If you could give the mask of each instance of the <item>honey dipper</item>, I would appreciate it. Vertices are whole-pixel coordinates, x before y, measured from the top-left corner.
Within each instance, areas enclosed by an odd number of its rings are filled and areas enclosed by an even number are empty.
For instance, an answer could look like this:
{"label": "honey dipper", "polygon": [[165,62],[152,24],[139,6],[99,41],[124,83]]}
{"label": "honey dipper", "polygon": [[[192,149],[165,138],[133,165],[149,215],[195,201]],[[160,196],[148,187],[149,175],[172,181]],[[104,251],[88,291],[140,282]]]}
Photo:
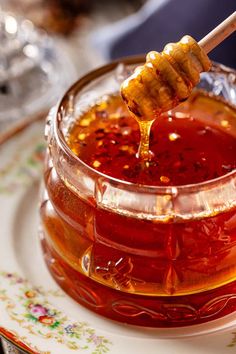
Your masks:
{"label": "honey dipper", "polygon": [[234,12],[201,40],[197,43],[193,38],[187,35],[182,38],[179,42],[167,44],[161,53],[152,51],[147,54],[146,63],[142,66],[137,67],[132,75],[121,84],[121,94],[129,109],[138,121],[152,121],[160,114],[173,108],[183,101],[188,98],[194,86],[198,84],[200,80],[200,73],[209,70],[211,66],[211,62],[208,57],[207,54],[232,33],[236,30],[236,12]]}

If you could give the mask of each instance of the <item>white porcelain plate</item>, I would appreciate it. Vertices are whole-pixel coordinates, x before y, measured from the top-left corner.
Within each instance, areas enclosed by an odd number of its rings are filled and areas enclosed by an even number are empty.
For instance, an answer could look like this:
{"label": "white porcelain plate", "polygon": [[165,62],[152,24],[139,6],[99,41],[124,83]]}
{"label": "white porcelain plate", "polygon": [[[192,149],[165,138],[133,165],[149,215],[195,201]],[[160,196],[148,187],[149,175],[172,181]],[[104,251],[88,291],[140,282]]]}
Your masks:
{"label": "white porcelain plate", "polygon": [[0,146],[0,334],[22,349],[31,353],[58,354],[82,353],[87,354],[191,354],[228,354],[236,352],[236,313],[222,320],[214,321],[206,325],[201,325],[176,329],[155,329],[141,328],[111,321],[94,314],[76,303],[71,299],[59,288],[50,275],[44,263],[37,234],[38,222],[38,198],[40,181],[42,173],[42,164],[44,147],[43,138],[43,122],[37,122],[32,124]]}

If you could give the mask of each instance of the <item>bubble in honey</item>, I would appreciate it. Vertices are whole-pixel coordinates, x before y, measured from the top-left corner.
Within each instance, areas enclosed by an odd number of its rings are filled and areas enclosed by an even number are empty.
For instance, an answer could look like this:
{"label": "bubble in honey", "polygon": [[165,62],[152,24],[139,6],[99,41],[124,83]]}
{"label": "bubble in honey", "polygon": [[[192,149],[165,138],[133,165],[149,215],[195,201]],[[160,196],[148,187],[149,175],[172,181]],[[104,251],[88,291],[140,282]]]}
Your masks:
{"label": "bubble in honey", "polygon": [[120,114],[121,113],[118,112],[110,114],[109,118],[112,119],[119,119],[120,118]]}
{"label": "bubble in honey", "polygon": [[173,118],[172,117],[172,112],[170,111],[167,112],[168,116],[168,122],[172,122]]}
{"label": "bubble in honey", "polygon": [[90,125],[91,119],[85,118],[79,121],[79,125],[83,127],[88,127]]}
{"label": "bubble in honey", "polygon": [[170,178],[166,176],[161,176],[160,179],[161,182],[166,184],[170,182]]}
{"label": "bubble in honey", "polygon": [[109,103],[105,100],[101,102],[100,102],[98,111],[102,112],[100,111],[106,111],[108,104]]}
{"label": "bubble in honey", "polygon": [[130,148],[129,147],[128,145],[124,145],[119,148],[121,151],[126,151]]}
{"label": "bubble in honey", "polygon": [[229,123],[228,120],[221,120],[220,125],[221,123],[221,126],[226,128],[229,127]]}
{"label": "bubble in honey", "polygon": [[131,132],[131,127],[124,127],[122,128],[121,129],[121,134],[124,135],[129,135]]}
{"label": "bubble in honey", "polygon": [[190,114],[187,112],[175,112],[175,117],[181,119],[188,118],[192,119],[190,117]]}
{"label": "bubble in honey", "polygon": [[82,133],[78,134],[78,139],[80,140],[84,140],[85,139],[87,135],[85,133]]}
{"label": "bubble in honey", "polygon": [[129,153],[131,155],[135,154],[136,151],[135,150],[133,146],[127,145],[123,145],[119,147],[119,150],[125,152]]}
{"label": "bubble in honey", "polygon": [[93,162],[93,167],[96,168],[100,167],[101,163],[100,161],[96,160]]}
{"label": "bubble in honey", "polygon": [[180,138],[180,135],[176,133],[172,132],[174,133],[169,133],[168,137],[170,141],[175,141]]}

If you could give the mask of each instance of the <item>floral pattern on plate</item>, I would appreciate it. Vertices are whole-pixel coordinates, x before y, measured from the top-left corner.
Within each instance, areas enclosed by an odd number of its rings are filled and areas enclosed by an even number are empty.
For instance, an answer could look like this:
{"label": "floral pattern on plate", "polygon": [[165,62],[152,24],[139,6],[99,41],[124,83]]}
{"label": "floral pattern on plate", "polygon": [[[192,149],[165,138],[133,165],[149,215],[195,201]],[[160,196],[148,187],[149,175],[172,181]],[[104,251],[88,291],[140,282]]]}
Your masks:
{"label": "floral pattern on plate", "polygon": [[[42,137],[39,137],[37,133],[30,141],[23,142],[14,153],[8,155],[11,155],[9,159],[0,165],[0,194],[11,194],[15,192],[20,186],[30,184],[35,180],[39,180],[38,179],[42,172],[43,161],[45,149],[45,145],[42,141]],[[5,153],[3,151],[1,154]]]}
{"label": "floral pattern on plate", "polygon": [[[109,352],[111,343],[105,337],[96,335],[96,331],[85,322],[73,322],[63,313],[54,307],[47,301],[46,297],[48,293],[41,288],[33,288],[27,280],[21,278],[19,275],[1,271],[0,274],[0,301],[4,302],[6,310],[11,320],[18,322],[22,328],[28,329],[28,333],[49,339],[53,338],[57,343],[65,345],[69,349],[86,351],[84,349],[89,349],[91,354],[104,354]],[[54,292],[53,296],[64,296],[59,292]],[[9,287],[11,290],[11,294],[9,294]]]}

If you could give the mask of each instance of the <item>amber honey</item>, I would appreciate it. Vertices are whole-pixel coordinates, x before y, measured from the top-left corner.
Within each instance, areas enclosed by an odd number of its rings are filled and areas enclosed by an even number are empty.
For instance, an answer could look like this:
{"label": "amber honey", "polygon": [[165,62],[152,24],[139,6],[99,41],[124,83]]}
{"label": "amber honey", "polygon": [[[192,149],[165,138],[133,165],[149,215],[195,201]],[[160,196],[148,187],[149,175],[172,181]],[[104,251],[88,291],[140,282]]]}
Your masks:
{"label": "amber honey", "polygon": [[[96,198],[85,199],[72,188],[67,180],[58,174],[49,153],[45,171],[45,181],[46,191],[41,208],[41,215],[44,237],[42,242],[48,267],[59,284],[76,300],[96,312],[116,320],[134,324],[149,326],[179,326],[204,322],[236,311],[236,208],[226,203],[221,209],[212,210],[208,213],[181,216],[176,214],[163,219],[144,217],[126,214],[115,208],[107,208],[96,203]],[[232,125],[236,118],[236,112],[233,107],[220,100],[197,91],[180,109],[161,116],[152,125],[150,135],[148,159],[144,162],[139,153],[140,133],[138,124],[129,114],[119,95],[107,96],[96,102],[74,122],[70,126],[65,138],[70,151],[100,176],[101,181],[108,176],[112,177],[114,185],[120,181],[132,183],[137,189],[143,186],[154,188],[196,185],[216,180],[236,169],[236,133]],[[171,199],[173,207],[176,199],[167,194],[165,200]],[[191,197],[184,202],[191,205]]]}
{"label": "amber honey", "polygon": [[[107,175],[134,183],[139,184],[159,186],[168,185],[183,185],[203,182],[219,177],[236,168],[236,138],[223,126],[228,123],[227,116],[222,126],[217,127],[213,124],[205,123],[204,118],[200,120],[191,116],[191,106],[195,107],[208,101],[208,106],[217,105],[221,108],[221,103],[201,93],[193,95],[185,108],[187,112],[163,114],[153,122],[150,134],[150,142],[145,143],[150,147],[148,162],[145,167],[142,158],[139,154],[140,144],[140,131],[138,123],[130,116],[120,96],[114,96],[96,105],[88,112],[72,127],[67,139],[68,144],[73,152],[83,160],[86,164]],[[224,110],[231,115],[236,117],[236,112],[231,108],[225,105]]]}

